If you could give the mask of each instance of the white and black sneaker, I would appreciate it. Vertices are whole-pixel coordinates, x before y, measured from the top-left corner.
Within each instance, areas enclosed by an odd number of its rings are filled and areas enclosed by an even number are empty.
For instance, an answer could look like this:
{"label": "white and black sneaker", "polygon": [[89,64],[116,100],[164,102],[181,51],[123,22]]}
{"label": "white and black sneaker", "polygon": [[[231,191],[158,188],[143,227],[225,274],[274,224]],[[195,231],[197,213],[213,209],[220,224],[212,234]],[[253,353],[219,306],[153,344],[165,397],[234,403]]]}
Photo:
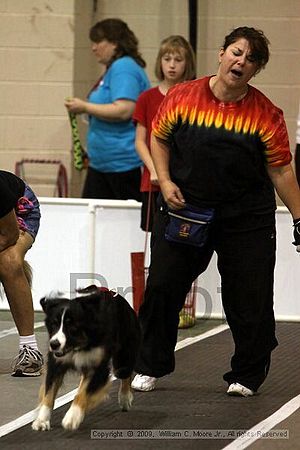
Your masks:
{"label": "white and black sneaker", "polygon": [[14,359],[12,365],[12,371],[11,375],[15,377],[35,377],[41,375],[44,362],[42,354],[38,350],[34,349],[27,345],[23,345],[22,349],[20,349],[19,353]]}
{"label": "white and black sneaker", "polygon": [[254,395],[254,391],[244,386],[239,383],[231,383],[227,391],[227,394],[231,396],[249,397]]}
{"label": "white and black sneaker", "polygon": [[135,390],[145,392],[151,391],[155,389],[157,381],[157,378],[141,374],[137,374],[134,378],[131,384],[131,387]]}

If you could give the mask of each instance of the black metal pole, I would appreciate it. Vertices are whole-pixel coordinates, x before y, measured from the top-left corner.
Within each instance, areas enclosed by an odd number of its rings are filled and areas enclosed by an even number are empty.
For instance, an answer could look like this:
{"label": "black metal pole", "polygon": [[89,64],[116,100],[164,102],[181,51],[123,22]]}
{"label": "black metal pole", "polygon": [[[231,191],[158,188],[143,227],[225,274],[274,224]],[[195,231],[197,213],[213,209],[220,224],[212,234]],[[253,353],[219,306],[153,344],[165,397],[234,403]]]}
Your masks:
{"label": "black metal pole", "polygon": [[198,0],[189,0],[189,41],[196,55],[197,47],[197,6]]}

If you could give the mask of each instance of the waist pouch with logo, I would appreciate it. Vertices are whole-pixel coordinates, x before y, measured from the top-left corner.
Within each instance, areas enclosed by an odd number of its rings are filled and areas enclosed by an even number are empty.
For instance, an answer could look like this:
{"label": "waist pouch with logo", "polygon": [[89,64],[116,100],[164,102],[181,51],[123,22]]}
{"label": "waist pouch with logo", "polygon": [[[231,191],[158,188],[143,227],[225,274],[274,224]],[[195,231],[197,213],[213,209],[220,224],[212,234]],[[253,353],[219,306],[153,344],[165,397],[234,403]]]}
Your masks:
{"label": "waist pouch with logo", "polygon": [[186,244],[198,247],[202,247],[207,241],[209,228],[214,216],[214,209],[210,208],[199,208],[187,204],[185,207],[179,210],[168,210],[169,221],[166,227],[165,235],[167,241]]}

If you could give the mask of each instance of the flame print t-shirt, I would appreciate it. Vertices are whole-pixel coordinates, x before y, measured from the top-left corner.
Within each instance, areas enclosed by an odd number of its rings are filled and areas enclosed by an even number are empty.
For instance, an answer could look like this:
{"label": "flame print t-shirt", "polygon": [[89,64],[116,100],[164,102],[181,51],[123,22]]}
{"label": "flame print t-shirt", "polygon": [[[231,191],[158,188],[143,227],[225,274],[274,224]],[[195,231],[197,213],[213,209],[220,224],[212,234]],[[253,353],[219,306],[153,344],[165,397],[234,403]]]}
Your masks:
{"label": "flame print t-shirt", "polygon": [[283,166],[291,161],[287,130],[282,111],[278,108],[256,88],[249,86],[247,95],[239,102],[221,102],[212,93],[209,86],[209,77],[179,84],[170,89],[153,121],[152,129],[155,136],[165,141],[170,149],[170,174],[172,179],[179,187],[187,202],[195,205],[215,207],[221,216],[232,216],[251,211],[258,213],[269,212],[276,209],[274,189],[267,172],[266,166]]}

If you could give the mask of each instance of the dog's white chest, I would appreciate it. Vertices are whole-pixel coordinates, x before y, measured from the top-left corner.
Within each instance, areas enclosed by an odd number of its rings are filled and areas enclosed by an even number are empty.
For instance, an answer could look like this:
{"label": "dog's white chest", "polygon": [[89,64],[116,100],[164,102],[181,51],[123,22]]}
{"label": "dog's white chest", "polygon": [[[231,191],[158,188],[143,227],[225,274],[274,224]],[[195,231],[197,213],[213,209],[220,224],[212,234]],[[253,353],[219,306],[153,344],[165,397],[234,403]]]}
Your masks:
{"label": "dog's white chest", "polygon": [[73,353],[72,358],[75,368],[79,370],[84,367],[91,367],[98,366],[101,362],[104,356],[104,348],[102,347],[98,347],[88,351],[80,351]]}

